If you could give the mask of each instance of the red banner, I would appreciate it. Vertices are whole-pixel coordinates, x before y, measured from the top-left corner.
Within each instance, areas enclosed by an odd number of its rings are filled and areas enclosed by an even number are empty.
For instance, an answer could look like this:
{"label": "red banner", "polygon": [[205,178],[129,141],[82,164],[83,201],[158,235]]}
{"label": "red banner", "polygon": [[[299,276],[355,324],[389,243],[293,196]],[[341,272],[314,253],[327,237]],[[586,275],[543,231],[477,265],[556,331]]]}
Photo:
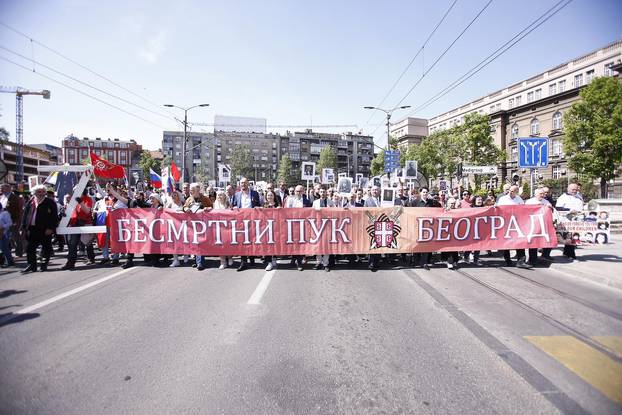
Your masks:
{"label": "red banner", "polygon": [[116,178],[121,179],[125,177],[125,170],[122,166],[114,164],[97,156],[94,152],[90,152],[91,163],[94,168],[94,174],[99,177],[108,178]]}
{"label": "red banner", "polygon": [[193,254],[213,256],[228,255],[236,256],[392,253],[487,250],[554,247],[557,243],[551,209],[541,206],[523,205],[464,209],[448,211],[435,208],[355,208],[351,209],[331,208],[316,209],[310,208],[221,210],[193,214],[165,210],[137,209],[119,209],[110,213],[111,249],[118,252],[176,254]]}

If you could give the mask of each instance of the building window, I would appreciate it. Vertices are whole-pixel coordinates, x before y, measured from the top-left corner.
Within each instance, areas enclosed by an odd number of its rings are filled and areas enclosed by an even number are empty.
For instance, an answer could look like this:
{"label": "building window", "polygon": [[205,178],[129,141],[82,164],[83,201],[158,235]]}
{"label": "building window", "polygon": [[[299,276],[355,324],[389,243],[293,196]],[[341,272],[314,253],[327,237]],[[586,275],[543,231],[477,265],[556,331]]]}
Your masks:
{"label": "building window", "polygon": [[516,97],[516,105],[517,107],[521,105],[522,97],[521,95],[517,96]]}
{"label": "building window", "polygon": [[535,100],[537,100],[541,99],[541,92],[542,92],[541,88],[535,90]]}
{"label": "building window", "polygon": [[604,69],[604,75],[607,76],[613,76],[613,71],[611,68],[614,64],[614,62],[610,62],[610,63],[605,64]]}
{"label": "building window", "polygon": [[562,176],[561,171],[561,167],[558,165],[553,165],[552,168],[552,175],[553,179],[560,179]]}
{"label": "building window", "polygon": [[519,127],[517,123],[516,123],[512,126],[511,133],[512,140],[516,140],[518,138],[519,134]]}
{"label": "building window", "polygon": [[527,94],[527,103],[529,103],[533,101],[534,99],[534,92],[532,91]]}
{"label": "building window", "polygon": [[549,95],[555,95],[557,92],[557,84],[554,83],[549,85]]}
{"label": "building window", "polygon": [[579,87],[583,85],[583,74],[576,74],[574,78],[574,87]]}
{"label": "building window", "polygon": [[553,125],[553,130],[561,130],[563,127],[563,120],[562,113],[558,111],[553,115],[552,121]]}
{"label": "building window", "polygon": [[514,98],[510,98],[512,99],[509,99],[509,107],[511,110],[514,106]]}
{"label": "building window", "polygon": [[566,87],[566,80],[560,80],[558,83],[559,89],[559,93],[561,93],[565,91]]}
{"label": "building window", "polygon": [[513,162],[517,162],[518,160],[518,148],[517,146],[513,146],[511,149],[511,161]]}
{"label": "building window", "polygon": [[530,134],[533,135],[535,135],[539,134],[539,121],[537,118],[533,118],[531,122]]}
{"label": "building window", "polygon": [[490,113],[493,113],[495,110],[495,105],[491,105],[490,108]]}
{"label": "building window", "polygon": [[552,152],[554,156],[560,156],[562,152],[562,144],[561,140],[557,140],[557,139],[552,141]]}
{"label": "building window", "polygon": [[499,111],[501,110],[501,103],[497,103],[496,106],[496,110]]}
{"label": "building window", "polygon": [[588,83],[588,84],[593,80],[595,73],[595,71],[593,69],[586,72],[586,83]]}

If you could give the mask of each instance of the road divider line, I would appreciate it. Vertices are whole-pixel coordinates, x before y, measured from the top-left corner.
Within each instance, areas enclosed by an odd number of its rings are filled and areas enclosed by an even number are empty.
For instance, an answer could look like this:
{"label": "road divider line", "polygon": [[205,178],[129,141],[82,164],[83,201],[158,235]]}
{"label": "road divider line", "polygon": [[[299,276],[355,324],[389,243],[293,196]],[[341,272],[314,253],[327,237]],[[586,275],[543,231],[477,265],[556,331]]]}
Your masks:
{"label": "road divider line", "polygon": [[252,305],[259,305],[261,300],[267,289],[269,285],[272,278],[276,271],[272,270],[274,271],[269,271],[265,273],[265,274],[257,286],[255,290],[247,302],[247,304]]}
{"label": "road divider line", "polygon": [[131,270],[132,269],[124,269],[108,276],[101,278],[76,288],[43,301],[16,311],[12,314],[27,314],[46,306],[61,300],[78,293],[102,283],[118,277],[123,274]]}

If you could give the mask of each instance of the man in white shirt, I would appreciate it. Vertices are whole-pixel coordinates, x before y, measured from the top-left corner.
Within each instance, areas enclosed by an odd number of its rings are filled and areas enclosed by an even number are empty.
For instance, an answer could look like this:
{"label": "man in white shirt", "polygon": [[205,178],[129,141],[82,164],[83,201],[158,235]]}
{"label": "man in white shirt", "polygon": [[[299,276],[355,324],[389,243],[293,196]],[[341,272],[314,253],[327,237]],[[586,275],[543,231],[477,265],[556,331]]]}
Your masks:
{"label": "man in white shirt", "polygon": [[[319,198],[313,201],[313,208],[318,209],[330,207],[336,207],[333,201],[327,197],[326,189],[320,187],[319,192]],[[330,272],[329,262],[330,260],[330,254],[325,254],[323,255],[317,255],[317,264],[313,269],[319,270],[323,268],[326,272]]]}
{"label": "man in white shirt", "polygon": [[[284,207],[287,208],[303,208],[304,204],[303,193],[304,189],[302,185],[299,185],[295,187],[293,194],[286,197]],[[294,255],[291,260],[296,264],[298,271],[303,271],[303,265],[304,255]]]}
{"label": "man in white shirt", "polygon": [[[529,199],[524,203],[527,205],[538,205],[547,206],[553,210],[551,203],[546,199],[546,192],[544,188],[538,188],[534,190],[534,197]],[[529,263],[535,266],[537,263],[537,248],[530,248],[528,252],[529,252]],[[542,258],[549,261],[555,261],[550,255],[552,248],[542,248]]]}
{"label": "man in white shirt", "polygon": [[[567,193],[563,194],[557,199],[556,206],[556,210],[566,212],[571,214],[583,211],[583,200],[578,195],[579,187],[576,183],[568,184]],[[575,248],[577,247],[573,244],[565,244],[564,246],[563,255],[574,260],[576,257]]]}
{"label": "man in white shirt", "polygon": [[[381,207],[380,192],[380,188],[377,186],[373,186],[371,190],[371,194],[365,201],[364,207]],[[378,264],[380,260],[380,254],[369,254],[369,268],[372,272],[376,272],[378,268]]]}
{"label": "man in white shirt", "polygon": [[[508,194],[502,195],[497,202],[497,206],[519,205],[523,205],[524,201],[518,195],[519,187],[516,185],[511,185],[508,190]],[[529,269],[533,267],[532,265],[526,262],[526,257],[524,249],[516,249],[517,257],[518,258],[516,266],[519,268]],[[513,264],[509,250],[502,250],[507,267],[513,266]]]}

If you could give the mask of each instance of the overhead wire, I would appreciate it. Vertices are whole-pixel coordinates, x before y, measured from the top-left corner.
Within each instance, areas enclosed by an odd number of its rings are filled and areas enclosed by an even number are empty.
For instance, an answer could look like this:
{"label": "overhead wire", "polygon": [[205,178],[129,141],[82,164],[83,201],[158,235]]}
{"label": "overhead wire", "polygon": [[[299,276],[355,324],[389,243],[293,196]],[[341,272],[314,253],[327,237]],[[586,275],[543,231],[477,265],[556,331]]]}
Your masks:
{"label": "overhead wire", "polygon": [[0,25],[13,32],[29,40],[32,44],[36,44],[62,58],[76,65],[94,75],[104,80],[130,94],[156,107],[161,108],[162,105],[154,102],[143,96],[132,91],[109,78],[95,71],[75,60],[70,58],[57,50],[38,41],[32,37],[5,23],[0,20]]}
{"label": "overhead wire", "polygon": [[[40,72],[33,72],[36,74],[51,81],[59,84],[80,94],[88,97],[131,116],[153,125],[166,131],[166,128],[149,120],[115,105],[105,101],[99,98],[82,91],[76,88],[61,81],[59,81],[51,77]],[[31,68],[16,62],[10,59],[0,55],[0,59],[1,59],[19,67],[27,71],[32,72]]]}
{"label": "overhead wire", "polygon": [[[432,64],[422,75],[408,91],[400,101],[393,107],[399,107],[404,101],[420,83],[425,77],[438,63],[449,51],[455,44],[466,32],[475,22],[488,7],[489,7],[493,0],[489,0],[479,11],[469,23],[448,46],[436,59]],[[374,130],[370,136],[374,136],[377,131],[380,127],[379,124]],[[389,139],[387,136],[387,140]]]}
{"label": "overhead wire", "polygon": [[[573,0],[561,0],[550,8],[531,23],[506,42],[468,71],[422,104],[411,111],[409,116],[428,107],[472,77],[488,65],[501,56],[524,38],[543,24],[564,8],[570,4]],[[554,10],[561,4],[563,4],[556,10]]]}
{"label": "overhead wire", "polygon": [[[38,61],[34,59],[21,54],[8,48],[4,46],[0,45],[0,49],[4,50],[14,55],[22,58],[40,66],[62,76],[80,84],[95,90],[99,92],[114,98],[143,110],[167,119],[171,119],[172,117],[159,112],[154,111],[141,105],[135,103],[101,89],[90,84],[86,82],[82,81],[63,72],[53,68]],[[38,72],[33,69],[33,72]]]}
{"label": "overhead wire", "polygon": [[[440,20],[435,26],[417,52],[407,65],[380,102],[376,107],[382,106],[386,100],[393,91],[403,77],[413,64],[417,57],[423,52],[425,47],[428,43],[439,27],[456,4],[458,0],[454,0],[444,14]],[[370,116],[365,125],[369,125],[372,118],[378,113],[372,112]]]}

